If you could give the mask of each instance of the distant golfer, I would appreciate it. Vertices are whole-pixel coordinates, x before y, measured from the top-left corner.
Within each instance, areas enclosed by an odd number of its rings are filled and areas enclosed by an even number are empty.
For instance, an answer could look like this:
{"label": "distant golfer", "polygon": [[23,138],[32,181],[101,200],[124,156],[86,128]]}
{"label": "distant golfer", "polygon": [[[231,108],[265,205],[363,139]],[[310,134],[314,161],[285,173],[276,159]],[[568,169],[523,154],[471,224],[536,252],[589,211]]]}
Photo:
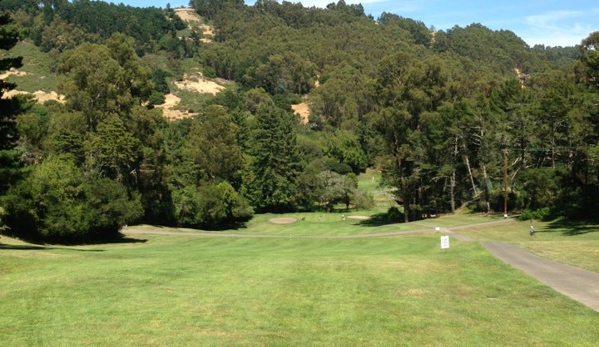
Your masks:
{"label": "distant golfer", "polygon": [[531,221],[530,230],[530,236],[534,236],[535,232],[534,227],[532,224],[532,223]]}

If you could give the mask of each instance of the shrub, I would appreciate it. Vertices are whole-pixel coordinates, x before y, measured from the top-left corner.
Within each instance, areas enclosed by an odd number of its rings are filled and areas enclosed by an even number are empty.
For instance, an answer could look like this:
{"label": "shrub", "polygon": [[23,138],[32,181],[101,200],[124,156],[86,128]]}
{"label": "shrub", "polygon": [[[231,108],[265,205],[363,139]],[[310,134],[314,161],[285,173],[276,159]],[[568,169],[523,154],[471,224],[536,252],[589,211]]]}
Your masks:
{"label": "shrub", "polygon": [[370,210],[375,207],[374,199],[373,195],[370,193],[366,191],[360,190],[356,190],[354,193],[352,198],[354,206],[358,209],[365,210]]}
{"label": "shrub", "polygon": [[527,209],[523,210],[521,214],[520,215],[519,220],[523,221],[528,220],[534,219],[539,220],[548,220],[552,219],[552,215],[551,210],[549,207],[544,207],[539,209],[533,210]]}
{"label": "shrub", "polygon": [[216,71],[214,68],[207,66],[202,69],[202,74],[207,78],[216,78],[217,76]]}
{"label": "shrub", "polygon": [[224,181],[218,184],[209,183],[198,188],[191,186],[186,187],[174,193],[173,198],[175,204],[176,212],[177,224],[186,227],[214,230],[221,230],[242,225],[253,217],[253,210],[246,198],[242,197],[228,182]]}
{"label": "shrub", "polygon": [[104,178],[85,177],[72,161],[72,156],[50,156],[41,164],[35,167],[29,177],[11,189],[2,202],[7,211],[6,225],[10,228],[9,232],[13,235],[29,241],[56,243],[86,243],[111,240],[120,236],[119,229],[127,222],[133,221],[141,216],[143,212],[139,198],[129,198],[126,188],[120,183]]}
{"label": "shrub", "polygon": [[388,222],[392,222],[395,223],[400,222],[404,220],[404,215],[397,207],[393,206],[388,209],[386,216]]}
{"label": "shrub", "polygon": [[149,103],[152,105],[160,105],[165,103],[165,95],[160,92],[153,90],[149,98]]}

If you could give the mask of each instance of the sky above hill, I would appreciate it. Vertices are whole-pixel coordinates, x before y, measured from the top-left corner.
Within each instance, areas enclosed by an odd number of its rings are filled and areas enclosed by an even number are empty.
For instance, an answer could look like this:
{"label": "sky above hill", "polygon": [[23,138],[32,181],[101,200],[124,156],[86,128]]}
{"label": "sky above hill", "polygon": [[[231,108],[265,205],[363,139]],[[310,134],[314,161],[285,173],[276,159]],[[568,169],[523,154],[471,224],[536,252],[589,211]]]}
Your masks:
{"label": "sky above hill", "polygon": [[[457,25],[464,27],[473,23],[479,23],[493,30],[511,30],[531,46],[538,44],[543,44],[547,46],[573,46],[579,43],[591,33],[599,30],[599,2],[595,0],[529,0],[525,1],[519,0],[379,0],[345,0],[346,4],[362,3],[366,14],[371,14],[376,20],[382,12],[392,13],[404,17],[421,21],[429,27],[433,26],[438,30],[445,30]],[[134,6],[145,7],[150,6],[165,7],[168,2],[173,7],[188,6],[189,0],[122,0],[113,2]],[[335,0],[287,0],[291,2],[300,2],[306,7],[324,7]],[[253,5],[256,0],[245,0],[246,4]]]}

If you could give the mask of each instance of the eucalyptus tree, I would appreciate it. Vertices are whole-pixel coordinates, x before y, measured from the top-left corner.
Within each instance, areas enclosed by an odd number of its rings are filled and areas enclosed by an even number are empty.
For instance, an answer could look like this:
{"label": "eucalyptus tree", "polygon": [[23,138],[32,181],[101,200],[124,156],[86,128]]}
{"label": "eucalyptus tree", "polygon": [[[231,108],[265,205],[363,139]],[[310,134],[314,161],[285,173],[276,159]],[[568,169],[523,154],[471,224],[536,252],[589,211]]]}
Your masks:
{"label": "eucalyptus tree", "polygon": [[568,188],[560,190],[559,205],[561,212],[569,217],[578,218],[590,218],[588,211],[599,208],[599,123],[598,119],[599,111],[599,84],[596,80],[599,76],[599,32],[594,32],[581,42],[580,49],[581,56],[576,67],[576,76],[579,83],[579,88],[570,100],[574,100],[574,107],[567,113],[568,135],[568,171],[561,175],[560,185]]}
{"label": "eucalyptus tree", "polygon": [[166,142],[169,152],[169,186],[172,196],[174,224],[180,226],[211,229],[221,229],[240,226],[253,216],[253,211],[247,199],[241,194],[240,189],[246,164],[240,147],[237,142],[237,128],[224,106],[218,105],[210,105],[197,116],[186,121],[172,124],[167,131]]}
{"label": "eucalyptus tree", "polygon": [[[98,124],[96,132],[89,135],[85,145],[87,159],[86,164],[87,171],[96,173],[101,176],[110,178],[119,182],[124,183],[134,181],[136,172],[139,167],[143,157],[143,153],[141,141],[128,132],[122,120],[117,115],[109,115]],[[131,186],[134,184],[130,183],[127,185]]]}
{"label": "eucalyptus tree", "polygon": [[365,171],[368,163],[366,155],[363,150],[358,138],[353,132],[341,130],[339,130],[327,136],[326,143],[325,154],[335,159],[339,162],[349,166],[355,174],[358,174]]}
{"label": "eucalyptus tree", "polygon": [[569,115],[576,107],[578,95],[578,91],[573,76],[560,73],[559,75],[550,77],[539,96],[540,108],[540,113],[537,118],[536,123],[536,128],[534,133],[539,137],[540,142],[535,157],[537,167],[549,167],[555,170],[557,165],[561,163],[570,166],[570,148],[572,144],[571,133],[572,124]]}
{"label": "eucalyptus tree", "polygon": [[58,117],[57,119],[83,120],[83,127],[62,125],[52,132],[52,148],[60,152],[69,151],[80,152],[83,143],[84,158],[81,167],[86,173],[97,173],[120,182],[126,186],[132,194],[136,191],[141,193],[146,221],[154,221],[158,218],[165,222],[172,218],[172,202],[168,185],[167,162],[163,132],[166,127],[166,123],[159,110],[149,108],[145,105],[149,99],[153,86],[150,70],[142,65],[135,51],[133,40],[122,34],[114,34],[102,45],[86,43],[70,51],[65,52],[63,60],[57,69],[64,77],[60,86],[67,99],[66,108],[72,116]]}
{"label": "eucalyptus tree", "polygon": [[[431,117],[438,118],[436,113],[441,105],[450,98],[450,76],[442,60],[435,57],[420,61],[414,57],[405,53],[398,53],[387,57],[381,61],[378,82],[378,93],[381,109],[375,117],[374,124],[383,137],[385,145],[385,157],[383,165],[383,179],[386,184],[396,189],[396,198],[403,203],[405,221],[421,218],[418,212],[428,208],[431,202],[436,199],[435,195],[437,190],[435,186],[438,181],[438,168],[441,163],[434,141],[427,140],[437,122],[427,120]],[[429,128],[426,135],[425,123]]]}
{"label": "eucalyptus tree", "polygon": [[204,16],[209,19],[213,19],[220,12],[226,9],[230,6],[236,7],[234,6],[240,7],[245,5],[243,0],[192,0],[188,3],[198,12],[199,15]]}
{"label": "eucalyptus tree", "polygon": [[312,89],[316,80],[316,66],[305,58],[294,52],[283,52],[285,53],[271,55],[266,63],[260,65],[256,68],[254,80],[258,81],[257,87],[262,87],[271,94],[297,94],[301,95],[309,93]]}
{"label": "eucalyptus tree", "polygon": [[103,45],[85,43],[70,51],[66,52],[62,62],[58,67],[58,72],[66,77],[60,86],[67,99],[67,104],[71,110],[82,112],[87,119],[89,131],[95,131],[99,122],[111,113],[117,114],[124,120],[129,117],[133,107],[147,101],[153,88],[149,69],[142,67],[129,39],[121,34],[115,34]]}
{"label": "eucalyptus tree", "polygon": [[582,76],[585,83],[595,88],[599,87],[599,31],[591,33],[591,34],[581,42],[580,51],[581,49],[581,55],[580,59]]}
{"label": "eucalyptus tree", "polygon": [[310,99],[311,107],[311,111],[315,116],[323,119],[327,125],[337,128],[341,127],[347,130],[353,130],[362,122],[365,115],[375,109],[376,105],[375,96],[375,84],[374,80],[348,64],[342,63],[333,70],[321,78],[324,82],[312,92]]}
{"label": "eucalyptus tree", "polygon": [[215,181],[226,180],[235,187],[239,188],[241,184],[241,172],[244,166],[244,162],[241,149],[237,143],[236,136],[237,130],[230,117],[222,106],[212,105],[207,108],[197,117],[192,122],[186,150],[198,170],[196,175],[198,182],[207,181]]}

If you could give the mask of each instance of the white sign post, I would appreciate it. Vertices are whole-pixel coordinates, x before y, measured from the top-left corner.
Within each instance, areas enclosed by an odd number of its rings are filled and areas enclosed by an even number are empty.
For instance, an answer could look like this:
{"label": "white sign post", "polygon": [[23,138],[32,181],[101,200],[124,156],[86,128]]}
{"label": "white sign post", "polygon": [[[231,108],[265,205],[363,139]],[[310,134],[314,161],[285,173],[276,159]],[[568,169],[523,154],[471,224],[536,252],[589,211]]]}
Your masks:
{"label": "white sign post", "polygon": [[442,236],[440,237],[441,245],[441,249],[449,249],[449,236]]}

